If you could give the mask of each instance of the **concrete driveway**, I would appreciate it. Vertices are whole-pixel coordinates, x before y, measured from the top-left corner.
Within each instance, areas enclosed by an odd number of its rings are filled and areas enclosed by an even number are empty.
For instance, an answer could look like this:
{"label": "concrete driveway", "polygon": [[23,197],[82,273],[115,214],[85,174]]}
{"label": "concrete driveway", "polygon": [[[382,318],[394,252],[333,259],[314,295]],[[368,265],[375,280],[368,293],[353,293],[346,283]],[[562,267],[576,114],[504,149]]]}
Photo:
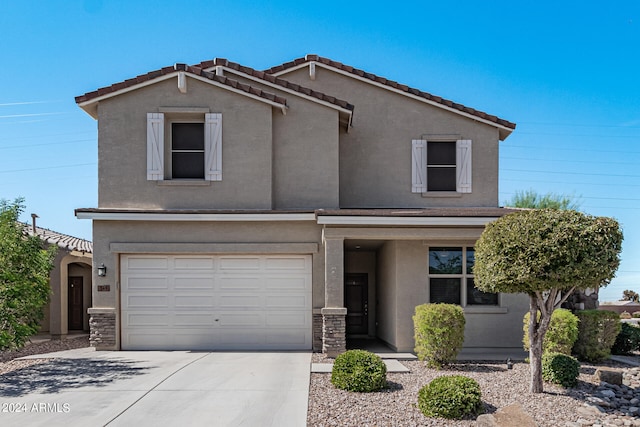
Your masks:
{"label": "concrete driveway", "polygon": [[305,426],[308,400],[311,354],[302,352],[218,352],[214,353],[178,351],[166,352],[99,352],[85,348],[34,356],[29,358],[51,358],[47,362],[15,371],[0,377],[0,425],[45,426],[161,426]]}

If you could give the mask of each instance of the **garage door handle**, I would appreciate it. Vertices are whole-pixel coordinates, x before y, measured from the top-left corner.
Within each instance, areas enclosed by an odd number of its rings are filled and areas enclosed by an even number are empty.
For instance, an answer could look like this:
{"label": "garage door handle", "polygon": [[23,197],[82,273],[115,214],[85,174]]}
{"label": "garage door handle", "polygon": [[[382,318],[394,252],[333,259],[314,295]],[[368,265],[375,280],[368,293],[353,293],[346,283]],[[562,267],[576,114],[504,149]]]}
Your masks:
{"label": "garage door handle", "polygon": [[220,319],[215,319],[216,322],[220,321],[218,320]]}

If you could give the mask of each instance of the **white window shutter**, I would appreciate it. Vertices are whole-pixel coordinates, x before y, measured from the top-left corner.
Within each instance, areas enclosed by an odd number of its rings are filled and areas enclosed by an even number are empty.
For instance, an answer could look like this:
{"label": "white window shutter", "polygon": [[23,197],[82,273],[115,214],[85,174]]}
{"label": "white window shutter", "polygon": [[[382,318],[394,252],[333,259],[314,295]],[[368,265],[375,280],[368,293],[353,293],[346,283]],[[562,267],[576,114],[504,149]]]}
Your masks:
{"label": "white window shutter", "polygon": [[422,193],[427,191],[427,140],[412,140],[412,193]]}
{"label": "white window shutter", "polygon": [[205,180],[212,181],[222,181],[222,113],[207,113],[205,116]]}
{"label": "white window shutter", "polygon": [[147,180],[153,180],[160,181],[164,179],[164,113],[147,113]]}
{"label": "white window shutter", "polygon": [[456,160],[457,182],[457,192],[464,193],[472,193],[472,140],[458,140],[456,143]]}

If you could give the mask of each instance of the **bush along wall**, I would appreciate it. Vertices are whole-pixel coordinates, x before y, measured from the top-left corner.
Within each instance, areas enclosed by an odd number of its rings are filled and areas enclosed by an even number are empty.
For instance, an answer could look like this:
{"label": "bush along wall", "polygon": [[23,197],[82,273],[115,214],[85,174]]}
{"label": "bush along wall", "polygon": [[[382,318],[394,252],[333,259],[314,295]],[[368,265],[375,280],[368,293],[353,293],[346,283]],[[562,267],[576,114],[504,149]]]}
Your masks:
{"label": "bush along wall", "polygon": [[414,326],[415,350],[418,360],[425,360],[429,367],[438,368],[455,361],[458,354],[463,345],[464,337],[465,320],[463,311],[460,306],[452,304],[424,304],[416,307],[413,318]]}

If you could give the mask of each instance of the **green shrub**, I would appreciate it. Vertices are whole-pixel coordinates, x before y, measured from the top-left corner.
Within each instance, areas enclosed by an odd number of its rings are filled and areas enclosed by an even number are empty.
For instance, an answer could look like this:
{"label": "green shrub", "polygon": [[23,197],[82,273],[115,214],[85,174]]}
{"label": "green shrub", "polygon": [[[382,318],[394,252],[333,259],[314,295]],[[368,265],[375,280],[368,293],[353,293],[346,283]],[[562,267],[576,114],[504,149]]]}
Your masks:
{"label": "green shrub", "polygon": [[636,311],[632,313],[632,318],[640,318],[640,311]]}
{"label": "green shrub", "polygon": [[426,360],[429,367],[439,368],[456,360],[457,355],[461,348],[464,340],[464,334],[465,320],[463,311],[460,306],[452,304],[424,304],[416,306],[413,318],[414,325],[415,351],[420,360]]}
{"label": "green shrub", "polygon": [[618,334],[611,350],[612,354],[627,354],[640,349],[640,328],[627,323],[622,323],[620,333]]}
{"label": "green shrub", "polygon": [[386,365],[380,357],[370,352],[362,350],[349,350],[336,357],[332,371],[331,382],[335,387],[343,390],[359,392],[367,392],[378,391],[386,386]]}
{"label": "green shrub", "polygon": [[428,417],[439,417],[451,419],[460,419],[469,414],[475,415],[482,412],[481,390],[479,385],[474,379],[459,375],[438,377],[419,390],[418,399],[418,405],[422,413]]}
{"label": "green shrub", "polygon": [[618,314],[614,312],[603,310],[584,310],[576,313],[580,321],[578,338],[573,348],[573,353],[581,360],[594,363],[600,362],[608,358],[616,338],[620,331],[621,327]]}
{"label": "green shrub", "polygon": [[545,381],[561,385],[564,387],[572,387],[576,385],[579,374],[579,370],[580,364],[576,358],[560,353],[545,353],[542,357],[542,376]]}
{"label": "green shrub", "polygon": [[[556,309],[552,314],[551,320],[543,342],[543,352],[555,352],[570,355],[574,344],[578,337],[578,317],[566,309]],[[525,351],[529,351],[529,345],[530,341],[528,325],[529,326],[530,313],[526,313],[523,320],[523,332],[524,330],[523,342]],[[540,317],[540,312],[538,312],[538,320]]]}
{"label": "green shrub", "polygon": [[631,319],[632,317],[632,316],[629,312],[625,311],[624,311],[619,315],[620,319]]}

